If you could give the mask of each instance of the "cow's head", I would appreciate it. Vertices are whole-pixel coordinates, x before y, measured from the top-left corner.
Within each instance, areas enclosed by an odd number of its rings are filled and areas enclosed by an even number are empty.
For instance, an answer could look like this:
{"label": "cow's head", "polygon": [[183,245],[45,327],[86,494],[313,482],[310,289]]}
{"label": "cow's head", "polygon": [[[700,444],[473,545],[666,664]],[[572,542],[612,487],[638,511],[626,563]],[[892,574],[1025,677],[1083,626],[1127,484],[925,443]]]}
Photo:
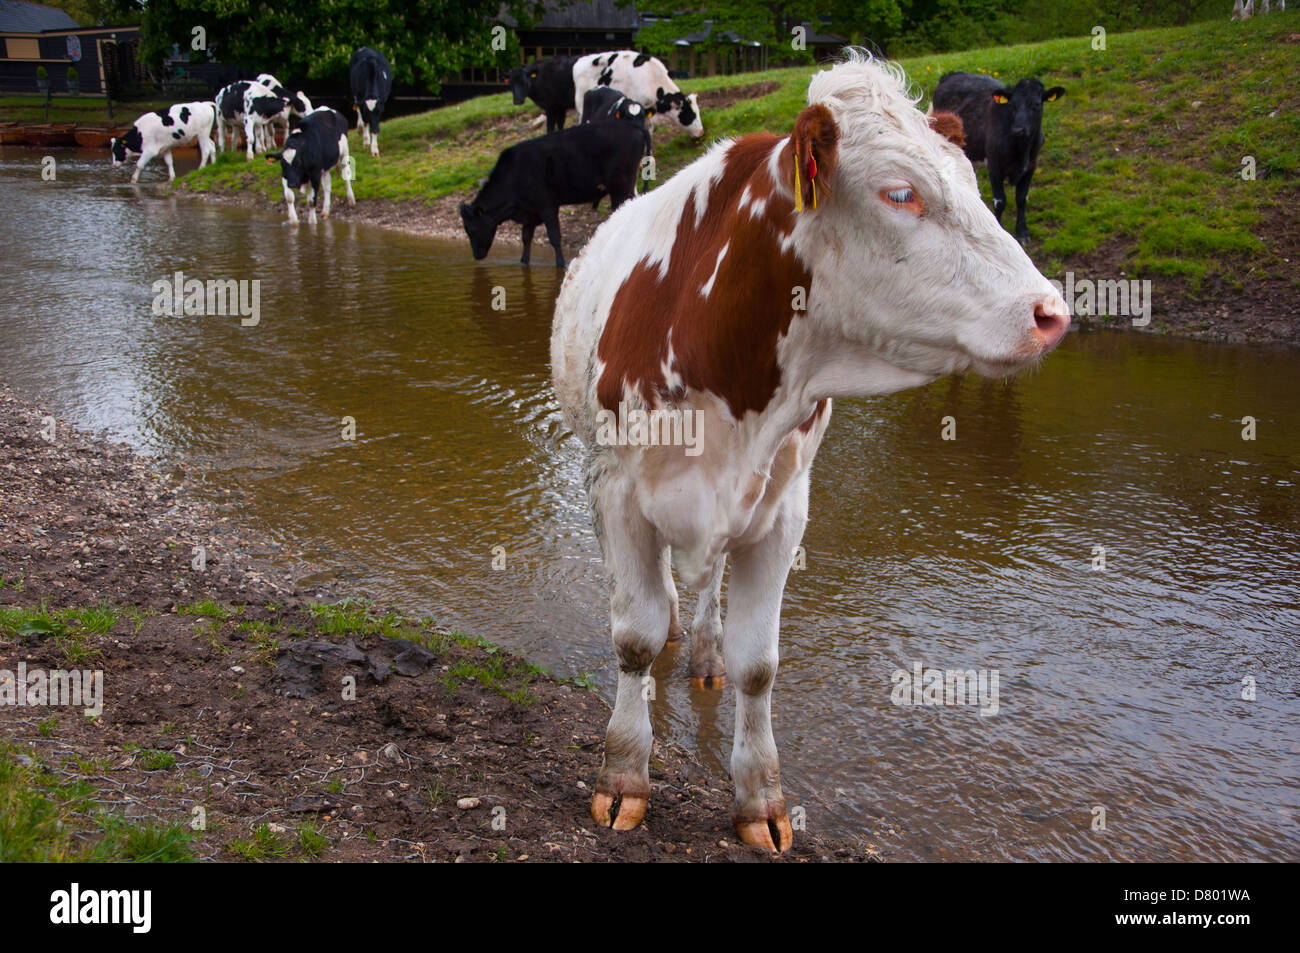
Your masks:
{"label": "cow's head", "polygon": [[465,230],[469,238],[473,257],[477,260],[481,260],[487,256],[495,237],[497,226],[478,204],[461,203],[459,208]]}
{"label": "cow's head", "polygon": [[[982,201],[973,168],[955,141],[954,117],[931,124],[918,109],[900,68],[854,53],[847,61],[814,76],[808,102],[778,157],[782,186],[793,199],[797,148],[805,209],[794,214],[793,246],[814,276],[807,300],[810,327],[832,371],[832,393],[880,392],[920,383],[949,373],[971,371],[997,377],[1016,371],[1058,345],[1069,326],[1066,303]],[[820,202],[811,209],[809,172],[816,171]],[[863,364],[881,369],[867,386],[860,377]]]}
{"label": "cow's head", "polygon": [[303,117],[313,109],[312,103],[305,93],[300,91],[296,91],[289,96],[289,105],[291,113],[299,118]]}
{"label": "cow's head", "polygon": [[1058,86],[1048,90],[1036,78],[1023,78],[1012,88],[1003,87],[992,92],[993,114],[1010,133],[1014,139],[1035,140],[1041,129],[1043,103],[1053,101],[1064,95],[1065,88]]}
{"label": "cow's head", "polygon": [[668,93],[660,86],[657,90],[655,110],[656,114],[673,118],[683,127],[692,138],[697,139],[703,137],[704,131],[698,107],[697,96],[693,93],[688,95],[678,91]]}
{"label": "cow's head", "polygon": [[523,105],[531,92],[533,80],[537,78],[537,67],[534,65],[527,68],[520,66],[511,70],[508,81],[513,95],[513,101],[516,106]]}
{"label": "cow's head", "polygon": [[299,151],[301,145],[303,141],[299,133],[293,133],[285,143],[285,147],[280,153],[266,153],[266,160],[268,164],[279,160],[281,168],[281,174],[284,184],[290,188],[300,188],[308,179]]}
{"label": "cow's head", "polygon": [[110,142],[110,149],[113,167],[117,168],[128,160],[128,154],[138,155],[142,153],[142,135],[138,127],[133,127],[121,137],[112,138]]}

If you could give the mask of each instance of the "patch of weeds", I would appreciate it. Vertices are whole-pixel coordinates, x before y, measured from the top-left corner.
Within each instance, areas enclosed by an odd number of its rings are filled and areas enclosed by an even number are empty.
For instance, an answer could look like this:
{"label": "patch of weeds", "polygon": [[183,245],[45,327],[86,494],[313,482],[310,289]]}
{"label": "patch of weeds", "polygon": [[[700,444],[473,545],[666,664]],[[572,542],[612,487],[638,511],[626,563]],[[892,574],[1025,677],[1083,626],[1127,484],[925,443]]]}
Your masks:
{"label": "patch of weeds", "polygon": [[188,615],[201,616],[223,620],[227,620],[239,614],[243,610],[233,610],[224,608],[211,599],[206,599],[195,603],[178,605],[176,610],[178,615]]}
{"label": "patch of weeds", "polygon": [[57,726],[57,722],[54,716],[52,715],[38,723],[38,732],[44,737],[52,737]]}
{"label": "patch of weeds", "polygon": [[251,839],[233,839],[226,849],[231,853],[249,862],[261,862],[269,858],[281,858],[289,856],[290,848],[285,839],[278,833],[271,830],[269,824],[264,823],[255,828]]}
{"label": "patch of weeds", "polygon": [[329,840],[324,834],[309,827],[305,826],[299,828],[298,835],[298,846],[310,859],[317,859],[320,855],[329,845]]}
{"label": "patch of weeds", "polygon": [[[101,809],[95,803],[96,791],[86,780],[55,775],[37,759],[9,747],[0,747],[0,863],[29,862],[175,862],[192,860],[189,832],[181,825],[161,826],[129,820]],[[89,766],[97,773],[102,768],[93,764]]]}

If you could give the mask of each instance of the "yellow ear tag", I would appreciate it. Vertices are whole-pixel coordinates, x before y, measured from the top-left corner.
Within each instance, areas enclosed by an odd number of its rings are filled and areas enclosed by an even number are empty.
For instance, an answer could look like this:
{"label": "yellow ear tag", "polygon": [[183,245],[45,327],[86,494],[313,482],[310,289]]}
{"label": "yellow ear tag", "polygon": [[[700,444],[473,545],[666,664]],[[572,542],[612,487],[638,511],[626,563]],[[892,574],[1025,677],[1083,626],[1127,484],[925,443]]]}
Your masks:
{"label": "yellow ear tag", "polygon": [[802,194],[799,169],[800,163],[797,145],[794,147],[795,195],[795,208],[796,212],[803,212]]}
{"label": "yellow ear tag", "polygon": [[1007,97],[999,94],[995,94],[994,99],[996,103],[1001,104],[1005,104],[1009,101]]}
{"label": "yellow ear tag", "polygon": [[817,195],[815,178],[810,181],[812,189],[812,206],[815,211],[817,208]]}

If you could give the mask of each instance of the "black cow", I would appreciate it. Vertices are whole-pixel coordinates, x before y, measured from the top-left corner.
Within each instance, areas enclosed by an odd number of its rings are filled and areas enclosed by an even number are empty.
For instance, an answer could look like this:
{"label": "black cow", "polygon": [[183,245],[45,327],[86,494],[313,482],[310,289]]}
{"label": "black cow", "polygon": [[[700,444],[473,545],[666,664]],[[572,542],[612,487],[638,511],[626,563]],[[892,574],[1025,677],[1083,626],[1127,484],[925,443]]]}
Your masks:
{"label": "black cow", "polygon": [[1023,78],[1011,89],[987,74],[949,73],[942,76],[933,98],[932,110],[956,113],[962,120],[965,137],[964,151],[973,164],[987,159],[995,212],[1000,223],[1006,204],[1004,182],[1014,184],[1017,204],[1016,237],[1023,243],[1030,239],[1026,221],[1027,195],[1044,138],[1041,127],[1043,103],[1053,101],[1065,94],[1061,86],[1047,90],[1037,78]]}
{"label": "black cow", "polygon": [[614,210],[634,195],[638,165],[645,148],[646,131],[626,122],[598,122],[565,129],[509,147],[502,152],[484,187],[470,204],[462,203],[459,210],[476,260],[487,256],[499,225],[509,219],[522,225],[523,254],[520,262],[529,263],[531,243],[536,226],[545,225],[549,242],[555,249],[557,267],[564,267],[558,214],[559,206],[595,202],[608,193]]}
{"label": "black cow", "polygon": [[339,168],[344,181],[349,205],[355,205],[348,145],[348,121],[340,112],[328,107],[318,107],[307,114],[288,138],[281,153],[267,153],[267,161],[279,160],[282,171],[282,183],[290,224],[298,225],[293,192],[295,188],[305,189],[310,186],[311,192],[307,199],[309,206],[309,223],[315,224],[317,196],[323,195],[322,217],[328,218],[330,211],[331,183],[330,173],[335,167]]}
{"label": "black cow", "polygon": [[577,57],[561,55],[535,61],[527,66],[516,67],[510,72],[508,80],[516,106],[523,105],[526,99],[531,99],[546,113],[548,134],[563,129],[567,111],[574,108],[575,96],[573,65]]}
{"label": "black cow", "polygon": [[358,113],[358,126],[362,131],[363,146],[369,147],[372,156],[378,156],[378,137],[380,120],[384,111],[385,104],[391,93],[392,79],[392,69],[385,57],[373,48],[361,47],[353,53],[350,62],[350,80],[353,103]]}
{"label": "black cow", "polygon": [[618,119],[633,122],[644,128],[650,112],[638,102],[627,97],[615,88],[598,86],[590,90],[584,95],[582,123],[599,120]]}

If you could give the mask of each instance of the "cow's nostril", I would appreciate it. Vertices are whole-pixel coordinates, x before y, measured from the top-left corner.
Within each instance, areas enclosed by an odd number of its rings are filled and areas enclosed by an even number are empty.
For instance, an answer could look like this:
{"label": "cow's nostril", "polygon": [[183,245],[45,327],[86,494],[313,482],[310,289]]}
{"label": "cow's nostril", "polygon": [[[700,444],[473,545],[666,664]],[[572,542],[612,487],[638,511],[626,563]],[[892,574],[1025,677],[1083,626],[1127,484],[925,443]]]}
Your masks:
{"label": "cow's nostril", "polygon": [[1057,302],[1040,302],[1036,304],[1034,313],[1036,330],[1047,350],[1053,347],[1065,336],[1070,324],[1070,317],[1067,311],[1059,307]]}

